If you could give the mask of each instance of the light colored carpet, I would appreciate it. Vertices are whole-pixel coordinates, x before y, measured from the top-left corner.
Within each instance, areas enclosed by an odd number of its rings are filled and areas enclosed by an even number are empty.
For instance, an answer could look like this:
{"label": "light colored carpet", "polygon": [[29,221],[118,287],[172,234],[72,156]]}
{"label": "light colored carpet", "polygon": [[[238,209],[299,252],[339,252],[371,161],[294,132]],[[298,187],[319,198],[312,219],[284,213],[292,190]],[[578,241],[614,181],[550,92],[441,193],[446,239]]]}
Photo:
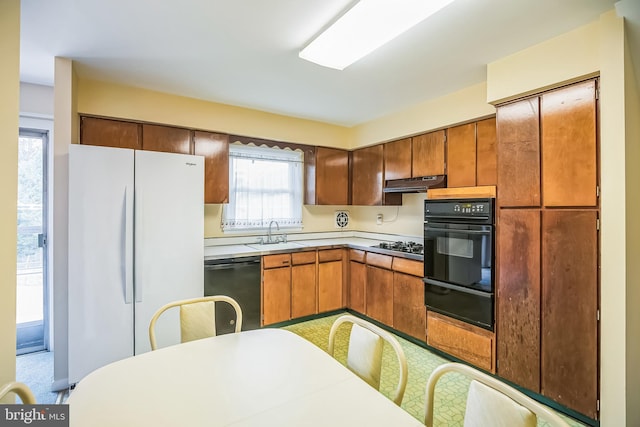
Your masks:
{"label": "light colored carpet", "polygon": [[[407,386],[401,407],[417,419],[424,423],[425,399],[425,392],[426,382],[432,371],[441,364],[449,361],[426,349],[397,336],[407,359],[409,372]],[[454,427],[463,425],[464,411],[466,404],[466,397],[470,381],[467,377],[456,373],[448,373],[439,380],[436,387],[434,409],[434,427]],[[301,336],[326,351],[328,346],[329,329],[339,314],[283,327]],[[383,354],[383,366],[380,391],[389,397],[397,385],[398,375],[398,364],[395,354],[390,346],[385,344]],[[345,364],[350,330],[350,325],[344,325],[339,329],[336,337],[335,358]],[[570,425],[576,427],[580,427],[584,425],[561,415]],[[538,426],[543,427],[548,424],[542,420],[538,420]]]}
{"label": "light colored carpet", "polygon": [[52,404],[56,402],[57,392],[52,392],[51,387],[53,380],[53,352],[42,351],[18,356],[16,358],[16,380],[25,383],[32,391],[38,404]]}

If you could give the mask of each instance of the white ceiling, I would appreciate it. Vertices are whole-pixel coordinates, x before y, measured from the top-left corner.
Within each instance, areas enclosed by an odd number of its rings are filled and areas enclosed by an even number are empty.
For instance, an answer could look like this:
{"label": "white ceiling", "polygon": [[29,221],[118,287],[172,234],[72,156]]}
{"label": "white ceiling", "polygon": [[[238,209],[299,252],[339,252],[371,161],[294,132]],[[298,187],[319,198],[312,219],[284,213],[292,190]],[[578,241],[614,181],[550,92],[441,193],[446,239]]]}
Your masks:
{"label": "white ceiling", "polygon": [[346,126],[352,126],[483,81],[486,77],[486,64],[527,47],[595,20],[602,13],[613,8],[616,0],[458,0],[391,42],[342,71],[325,68],[298,58],[298,51],[331,20],[353,1],[346,0],[21,0],[21,81],[52,86],[54,56],[73,58],[79,77],[110,81],[180,95]]}

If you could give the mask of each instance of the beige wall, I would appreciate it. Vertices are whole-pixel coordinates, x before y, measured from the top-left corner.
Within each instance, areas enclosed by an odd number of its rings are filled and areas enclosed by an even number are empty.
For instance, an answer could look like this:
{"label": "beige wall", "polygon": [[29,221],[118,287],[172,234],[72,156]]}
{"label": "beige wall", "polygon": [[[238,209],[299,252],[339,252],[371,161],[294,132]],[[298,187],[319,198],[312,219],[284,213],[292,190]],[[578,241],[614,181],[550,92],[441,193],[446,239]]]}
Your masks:
{"label": "beige wall", "polygon": [[523,96],[556,86],[561,82],[567,83],[580,80],[587,76],[596,74],[600,68],[599,51],[600,23],[596,21],[590,24],[521,51],[487,65],[487,86],[486,101],[495,104],[517,97]]}
{"label": "beige wall", "polygon": [[626,310],[627,314],[626,333],[627,352],[626,356],[627,390],[627,425],[640,426],[640,410],[638,410],[640,399],[640,370],[637,365],[640,360],[640,297],[640,242],[640,224],[637,219],[640,211],[640,193],[638,189],[640,181],[640,119],[640,88],[636,84],[636,76],[640,71],[633,68],[628,45],[625,45],[625,100],[626,118],[625,125],[626,153],[625,157],[626,185],[625,197],[627,201],[626,212],[626,262],[627,266],[626,277]]}
{"label": "beige wall", "polygon": [[[2,98],[0,106],[0,253],[0,384],[15,380],[16,330],[16,269],[17,221],[17,172],[19,109],[19,59],[20,37],[20,0],[3,0],[0,4],[0,73],[0,91]],[[3,402],[14,402],[14,396],[7,396]]]}
{"label": "beige wall", "polygon": [[68,149],[69,143],[77,143],[78,137],[78,121],[76,97],[77,84],[72,61],[65,58],[55,58],[54,115],[54,134],[53,161],[54,165],[53,182],[53,225],[50,229],[51,239],[53,243],[52,266],[50,273],[53,278],[53,298],[54,310],[53,314],[54,330],[53,342],[54,358],[54,381],[53,388],[57,390],[67,387],[68,368],[67,363],[67,308],[68,226]]}
{"label": "beige wall", "polygon": [[350,148],[355,148],[392,140],[450,126],[456,124],[495,115],[495,108],[486,101],[486,84],[484,82],[435,99],[429,100],[379,119],[356,126],[350,130]]}
{"label": "beige wall", "polygon": [[78,85],[78,109],[81,113],[161,123],[260,138],[314,145],[343,148],[347,147],[347,130],[343,127],[237,107],[114,84],[81,79]]}

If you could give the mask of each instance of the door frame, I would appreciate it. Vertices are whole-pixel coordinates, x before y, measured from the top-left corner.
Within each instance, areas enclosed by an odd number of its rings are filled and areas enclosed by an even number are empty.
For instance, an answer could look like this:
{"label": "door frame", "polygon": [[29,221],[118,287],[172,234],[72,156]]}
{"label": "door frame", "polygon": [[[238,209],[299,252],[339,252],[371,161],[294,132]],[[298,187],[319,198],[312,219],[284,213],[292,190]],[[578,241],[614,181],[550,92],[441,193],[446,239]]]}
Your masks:
{"label": "door frame", "polygon": [[49,272],[49,268],[52,254],[49,248],[52,248],[49,230],[49,225],[52,224],[52,212],[50,211],[51,201],[52,168],[53,128],[53,119],[48,117],[32,116],[21,116],[19,126],[19,137],[24,135],[29,136],[43,136],[43,181],[42,194],[43,206],[42,231],[45,241],[43,248],[42,284],[43,288],[43,335],[44,341],[43,346],[36,349],[23,349],[16,354],[18,355],[41,350],[48,351],[52,350],[52,326],[53,302],[52,281]]}

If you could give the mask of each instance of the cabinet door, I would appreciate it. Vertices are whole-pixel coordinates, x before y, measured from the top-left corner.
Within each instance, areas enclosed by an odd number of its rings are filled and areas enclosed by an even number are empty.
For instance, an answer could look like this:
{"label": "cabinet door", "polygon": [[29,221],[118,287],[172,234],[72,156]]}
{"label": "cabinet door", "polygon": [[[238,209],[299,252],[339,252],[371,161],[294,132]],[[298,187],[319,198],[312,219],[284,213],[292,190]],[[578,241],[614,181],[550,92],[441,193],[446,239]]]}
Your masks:
{"label": "cabinet door", "polygon": [[476,185],[476,126],[474,122],[468,124],[454,127],[447,129],[447,187],[464,187]]}
{"label": "cabinet door", "polygon": [[497,108],[497,185],[499,189],[499,200],[500,206],[528,206],[535,207],[540,206],[540,145],[539,122],[539,98],[530,98],[502,106]]}
{"label": "cabinet door", "polygon": [[290,320],[291,314],[291,271],[289,266],[285,267],[277,268],[263,270],[263,325],[265,325]]}
{"label": "cabinet door", "polygon": [[497,181],[496,162],[496,147],[497,143],[496,122],[496,118],[492,118],[478,121],[476,125],[476,150],[477,154],[476,173],[476,185],[480,186],[491,185],[496,185]]}
{"label": "cabinet door", "polygon": [[178,153],[187,154],[191,154],[191,131],[187,129],[167,126],[144,124],[142,126],[142,149],[152,151],[157,151]]}
{"label": "cabinet door", "polygon": [[398,330],[426,342],[426,309],[424,299],[424,283],[421,277],[417,277],[402,273],[394,272],[393,299],[393,327]]}
{"label": "cabinet door", "polygon": [[545,206],[596,206],[597,202],[596,190],[597,184],[596,110],[595,81],[592,80],[543,94],[541,99],[542,137],[542,152],[543,156],[542,167],[543,202]]}
{"label": "cabinet door", "polygon": [[315,204],[320,205],[345,205],[349,203],[349,172],[348,151],[339,149],[316,147],[316,160],[315,164],[316,172],[316,197]]}
{"label": "cabinet door", "polygon": [[496,242],[498,250],[496,311],[497,357],[499,361],[498,375],[506,379],[535,392],[540,392],[540,211],[536,209],[501,209],[499,213],[499,222]]}
{"label": "cabinet door", "polygon": [[343,298],[343,260],[344,251],[341,249],[327,250],[318,251],[318,310],[320,313],[329,311],[339,309],[344,307]]}
{"label": "cabinet door", "polygon": [[194,154],[204,156],[205,162],[205,203],[210,204],[214,203],[219,204],[229,202],[229,166],[228,135],[206,132],[194,131]]}
{"label": "cabinet door", "polygon": [[427,344],[438,349],[470,363],[475,366],[490,372],[495,373],[495,335],[491,332],[486,330],[458,320],[429,311],[427,314]]}
{"label": "cabinet door", "polygon": [[81,144],[134,149],[141,149],[140,125],[136,123],[89,117],[81,117],[80,140]]}
{"label": "cabinet door", "polygon": [[295,252],[291,254],[292,259],[291,282],[291,317],[294,318],[311,315],[317,313],[316,304],[317,300],[316,281],[316,251],[308,251],[306,252]]}
{"label": "cabinet door", "polygon": [[352,205],[382,205],[382,182],[383,160],[383,148],[381,144],[375,146],[359,149],[352,152],[352,158],[353,162],[352,167]]}
{"label": "cabinet door", "polygon": [[366,275],[366,265],[360,262],[350,261],[349,282],[349,308],[365,315],[365,297]]}
{"label": "cabinet door", "polygon": [[367,265],[366,310],[366,315],[389,326],[393,326],[393,271]]}
{"label": "cabinet door", "polygon": [[545,210],[542,217],[543,232],[542,251],[543,278],[542,287],[542,324],[541,393],[559,403],[595,419],[598,391],[598,324],[597,320],[598,298],[598,240],[596,226],[597,212],[590,210],[563,211],[555,210]]}
{"label": "cabinet door", "polygon": [[441,130],[416,136],[412,138],[412,173],[413,177],[417,177],[437,175],[445,175],[445,131]]}
{"label": "cabinet door", "polygon": [[291,276],[292,274],[291,284],[292,288],[291,305],[291,317],[294,318],[316,314],[316,264],[297,265],[292,267]]}
{"label": "cabinet door", "polygon": [[411,138],[406,138],[401,140],[391,142],[384,144],[384,180],[389,180],[411,178],[411,161],[412,157]]}

